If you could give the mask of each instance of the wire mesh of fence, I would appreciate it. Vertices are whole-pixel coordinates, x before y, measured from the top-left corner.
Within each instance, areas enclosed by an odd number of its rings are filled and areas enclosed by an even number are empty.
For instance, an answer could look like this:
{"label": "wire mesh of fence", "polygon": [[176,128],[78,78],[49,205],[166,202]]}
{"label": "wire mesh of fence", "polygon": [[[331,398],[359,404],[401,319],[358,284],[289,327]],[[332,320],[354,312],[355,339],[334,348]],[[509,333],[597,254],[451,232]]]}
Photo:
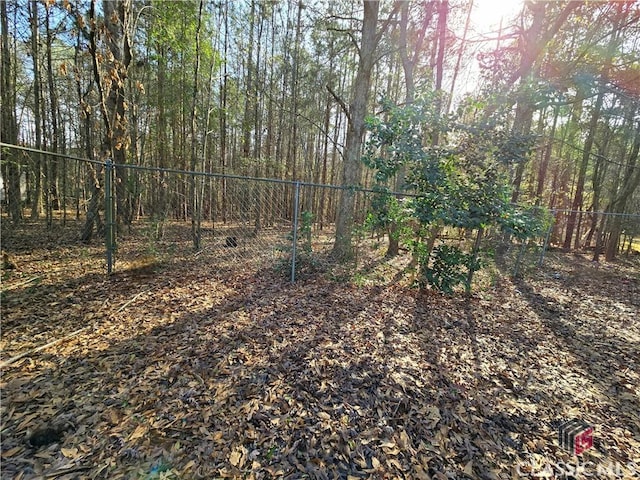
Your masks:
{"label": "wire mesh of fence", "polygon": [[[44,218],[48,227],[52,229],[70,223],[83,223],[87,220],[86,212],[91,210],[92,204],[102,212],[104,205],[103,192],[101,188],[106,163],[64,154],[56,154],[24,147],[18,147],[2,144],[2,169],[0,173],[0,200],[3,211],[12,224],[38,218]],[[96,221],[101,233],[104,229],[104,218],[102,214]]]}
{"label": "wire mesh of fence", "polygon": [[[593,252],[593,258],[597,261],[602,254],[609,259],[619,255],[629,256],[635,253],[640,253],[640,244],[637,240],[640,235],[640,214],[609,212],[582,211],[563,209],[552,210],[553,222],[548,231],[548,243],[552,246],[560,246],[565,249],[587,250]],[[571,235],[568,234],[570,225],[572,227]]]}
{"label": "wire mesh of fence", "polygon": [[[204,261],[224,265],[228,268],[240,268],[249,264],[256,268],[266,265],[284,264],[288,253],[291,249],[291,234],[293,230],[294,210],[292,198],[293,185],[276,181],[219,176],[195,176],[190,174],[140,169],[133,169],[128,176],[130,187],[136,192],[131,206],[130,231],[119,236],[118,250],[122,252],[131,239],[145,239],[139,249],[147,258],[166,261],[189,252]],[[129,252],[129,256],[135,257],[135,252]]]}
{"label": "wire mesh of fence", "polygon": [[[145,238],[146,245],[139,245],[138,252],[145,252],[146,257],[169,258],[179,252],[194,251],[199,256],[218,263],[258,267],[268,265],[275,267],[295,281],[297,272],[317,269],[328,260],[335,237],[335,213],[341,194],[354,195],[354,231],[349,233],[355,241],[354,255],[357,262],[373,192],[365,189],[219,174],[208,174],[174,170],[131,167],[127,176],[130,204],[122,206],[117,204],[112,207],[123,212],[120,217],[129,216],[129,231],[140,233],[131,237]],[[118,235],[118,257],[122,257],[124,246],[130,242],[126,230]]]}
{"label": "wire mesh of fence", "polygon": [[[469,269],[475,271],[488,265],[516,277],[530,274],[543,263],[548,249],[569,248],[594,256],[631,255],[640,251],[640,215],[562,210],[533,209],[535,215],[544,216],[544,227],[534,235],[522,238],[491,227],[480,230],[442,226],[425,228],[411,213],[411,204],[418,196],[359,188],[131,165],[119,165],[23,148],[8,148],[3,144],[2,208],[8,219],[16,215],[46,218],[48,228],[72,224],[83,242],[104,238],[108,272],[148,265],[157,267],[189,257],[211,268],[244,269],[275,268],[293,281],[309,273],[332,271],[333,275],[349,277],[363,272],[375,279],[381,269],[418,281],[425,281],[425,272],[432,276],[431,282],[470,281]],[[344,194],[353,199],[352,230],[347,232],[352,246],[352,260],[341,265],[331,261],[336,235],[336,212]],[[395,212],[380,210],[381,200],[393,197]],[[447,269],[442,265],[453,257],[464,267]]]}

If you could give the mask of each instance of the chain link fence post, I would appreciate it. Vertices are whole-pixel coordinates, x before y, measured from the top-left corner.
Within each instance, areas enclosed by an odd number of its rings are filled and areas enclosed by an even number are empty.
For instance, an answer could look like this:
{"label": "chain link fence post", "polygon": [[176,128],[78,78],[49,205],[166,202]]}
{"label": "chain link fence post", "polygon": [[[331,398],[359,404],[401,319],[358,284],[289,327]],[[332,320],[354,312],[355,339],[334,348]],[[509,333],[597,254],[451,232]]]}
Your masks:
{"label": "chain link fence post", "polygon": [[299,206],[300,188],[301,184],[298,180],[295,184],[294,201],[293,223],[292,242],[292,250],[291,273],[291,283],[295,283],[296,255],[297,257],[297,240],[299,217]]}
{"label": "chain link fence post", "polygon": [[106,252],[107,274],[111,274],[113,270],[115,243],[114,216],[114,200],[112,180],[113,180],[113,164],[110,158],[105,163],[105,177],[104,181],[105,187],[105,242]]}

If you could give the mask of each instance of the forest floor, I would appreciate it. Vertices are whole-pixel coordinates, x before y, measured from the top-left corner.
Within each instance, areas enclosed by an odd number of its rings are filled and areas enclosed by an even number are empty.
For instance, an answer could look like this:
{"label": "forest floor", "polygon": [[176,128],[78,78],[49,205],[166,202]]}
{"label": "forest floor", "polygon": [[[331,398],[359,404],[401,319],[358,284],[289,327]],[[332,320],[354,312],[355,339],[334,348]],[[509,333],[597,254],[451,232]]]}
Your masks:
{"label": "forest floor", "polygon": [[[136,257],[132,241],[120,248],[125,259],[111,278],[104,274],[102,247],[77,245],[73,235],[51,234],[32,225],[19,231],[3,231],[3,247],[9,256],[2,272],[1,370],[2,416],[1,474],[3,479],[237,478],[394,479],[636,478],[640,469],[640,258],[593,265],[587,255],[550,252],[543,266],[517,281],[496,270],[492,281],[468,298],[419,291],[398,281],[397,275],[356,282],[324,272],[307,273],[294,285],[275,267],[216,255],[173,254],[172,260],[159,263]],[[594,426],[594,446],[577,458],[557,445],[558,426],[573,417]]]}

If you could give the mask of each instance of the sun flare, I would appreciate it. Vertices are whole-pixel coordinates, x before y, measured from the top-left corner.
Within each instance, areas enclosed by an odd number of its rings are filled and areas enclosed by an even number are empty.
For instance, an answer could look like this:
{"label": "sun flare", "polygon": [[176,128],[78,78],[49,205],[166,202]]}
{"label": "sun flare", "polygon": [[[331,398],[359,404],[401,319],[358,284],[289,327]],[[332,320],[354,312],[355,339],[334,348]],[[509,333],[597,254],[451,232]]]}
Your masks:
{"label": "sun flare", "polygon": [[473,7],[471,15],[471,21],[478,33],[484,34],[496,31],[500,28],[501,23],[504,25],[507,21],[514,17],[522,7],[523,0],[473,0]]}

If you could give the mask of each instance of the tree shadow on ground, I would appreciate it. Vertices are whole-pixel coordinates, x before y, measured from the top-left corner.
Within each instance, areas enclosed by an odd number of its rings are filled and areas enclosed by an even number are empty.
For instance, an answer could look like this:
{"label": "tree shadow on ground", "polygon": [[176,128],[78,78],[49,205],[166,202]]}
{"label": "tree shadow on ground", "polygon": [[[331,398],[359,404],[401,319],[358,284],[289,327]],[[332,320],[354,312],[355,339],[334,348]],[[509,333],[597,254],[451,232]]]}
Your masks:
{"label": "tree shadow on ground", "polygon": [[428,346],[422,353],[426,363],[433,365],[437,373],[434,384],[438,386],[436,403],[443,412],[446,420],[443,424],[454,426],[448,433],[459,462],[464,465],[473,460],[475,473],[481,478],[491,478],[498,464],[508,470],[513,467],[524,449],[523,445],[532,438],[546,436],[544,421],[531,413],[512,408],[512,401],[522,395],[523,390],[518,383],[518,375],[510,367],[511,361],[526,362],[523,345],[511,331],[503,331],[486,318],[486,310],[475,297],[444,297],[438,302],[439,294],[429,293],[418,298],[413,328],[418,329],[420,342]]}
{"label": "tree shadow on ground", "polygon": [[[513,316],[497,321],[488,314],[507,307],[480,304],[477,299],[455,301],[393,287],[358,288],[313,276],[293,286],[271,270],[237,275],[194,259],[182,266],[193,275],[178,279],[154,278],[155,295],[133,303],[111,317],[118,335],[109,338],[106,330],[78,340],[74,347],[31,356],[6,376],[5,403],[3,413],[3,452],[23,446],[30,427],[46,425],[64,414],[75,424],[59,444],[26,450],[3,459],[5,471],[52,475],[69,465],[90,468],[81,474],[94,478],[126,478],[151,475],[165,468],[183,477],[238,477],[253,472],[268,478],[341,478],[383,475],[425,478],[441,473],[463,478],[468,464],[480,478],[491,478],[490,469],[511,464],[530,437],[548,437],[546,426],[557,412],[552,393],[530,388],[523,374],[539,365],[534,346],[525,321]],[[114,279],[111,285],[123,301],[133,295],[128,278]],[[539,405],[538,412],[517,409],[514,402],[525,400]],[[213,289],[221,289],[221,295],[207,300]],[[188,297],[170,296],[179,288]]]}
{"label": "tree shadow on ground", "polygon": [[[273,282],[249,278],[244,287],[215,307],[196,312],[181,311],[172,322],[112,343],[104,350],[84,349],[83,353],[69,356],[42,354],[35,362],[49,367],[43,371],[13,376],[5,392],[8,406],[33,418],[28,422],[8,418],[4,426],[5,449],[23,445],[28,435],[26,427],[46,425],[61,415],[70,415],[75,426],[59,446],[71,449],[84,445],[78,465],[93,465],[90,475],[100,478],[114,478],[169,465],[177,471],[195,467],[210,476],[224,470],[238,475],[250,456],[265,472],[284,477],[343,478],[352,473],[365,477],[367,469],[378,468],[377,459],[385,458],[379,442],[401,441],[387,417],[401,415],[401,386],[384,376],[384,369],[376,355],[366,354],[372,331],[360,332],[358,324],[344,325],[362,314],[364,306],[370,305],[378,291],[351,290],[352,295],[343,295],[344,285],[319,284],[320,292],[298,297],[303,286],[281,286],[274,290]],[[5,463],[6,471],[52,474],[65,458],[55,444],[42,451],[31,449]],[[381,381],[389,391],[381,392]]]}
{"label": "tree shadow on ground", "polygon": [[581,370],[587,377],[592,385],[596,385],[605,396],[610,408],[626,421],[625,427],[640,440],[640,426],[637,415],[640,410],[640,400],[635,391],[637,384],[631,375],[637,377],[640,367],[638,356],[640,346],[637,338],[626,338],[606,325],[599,325],[592,319],[582,318],[572,309],[561,305],[556,298],[539,293],[530,285],[521,281],[517,286],[531,308],[558,341],[558,354],[579,364]]}

